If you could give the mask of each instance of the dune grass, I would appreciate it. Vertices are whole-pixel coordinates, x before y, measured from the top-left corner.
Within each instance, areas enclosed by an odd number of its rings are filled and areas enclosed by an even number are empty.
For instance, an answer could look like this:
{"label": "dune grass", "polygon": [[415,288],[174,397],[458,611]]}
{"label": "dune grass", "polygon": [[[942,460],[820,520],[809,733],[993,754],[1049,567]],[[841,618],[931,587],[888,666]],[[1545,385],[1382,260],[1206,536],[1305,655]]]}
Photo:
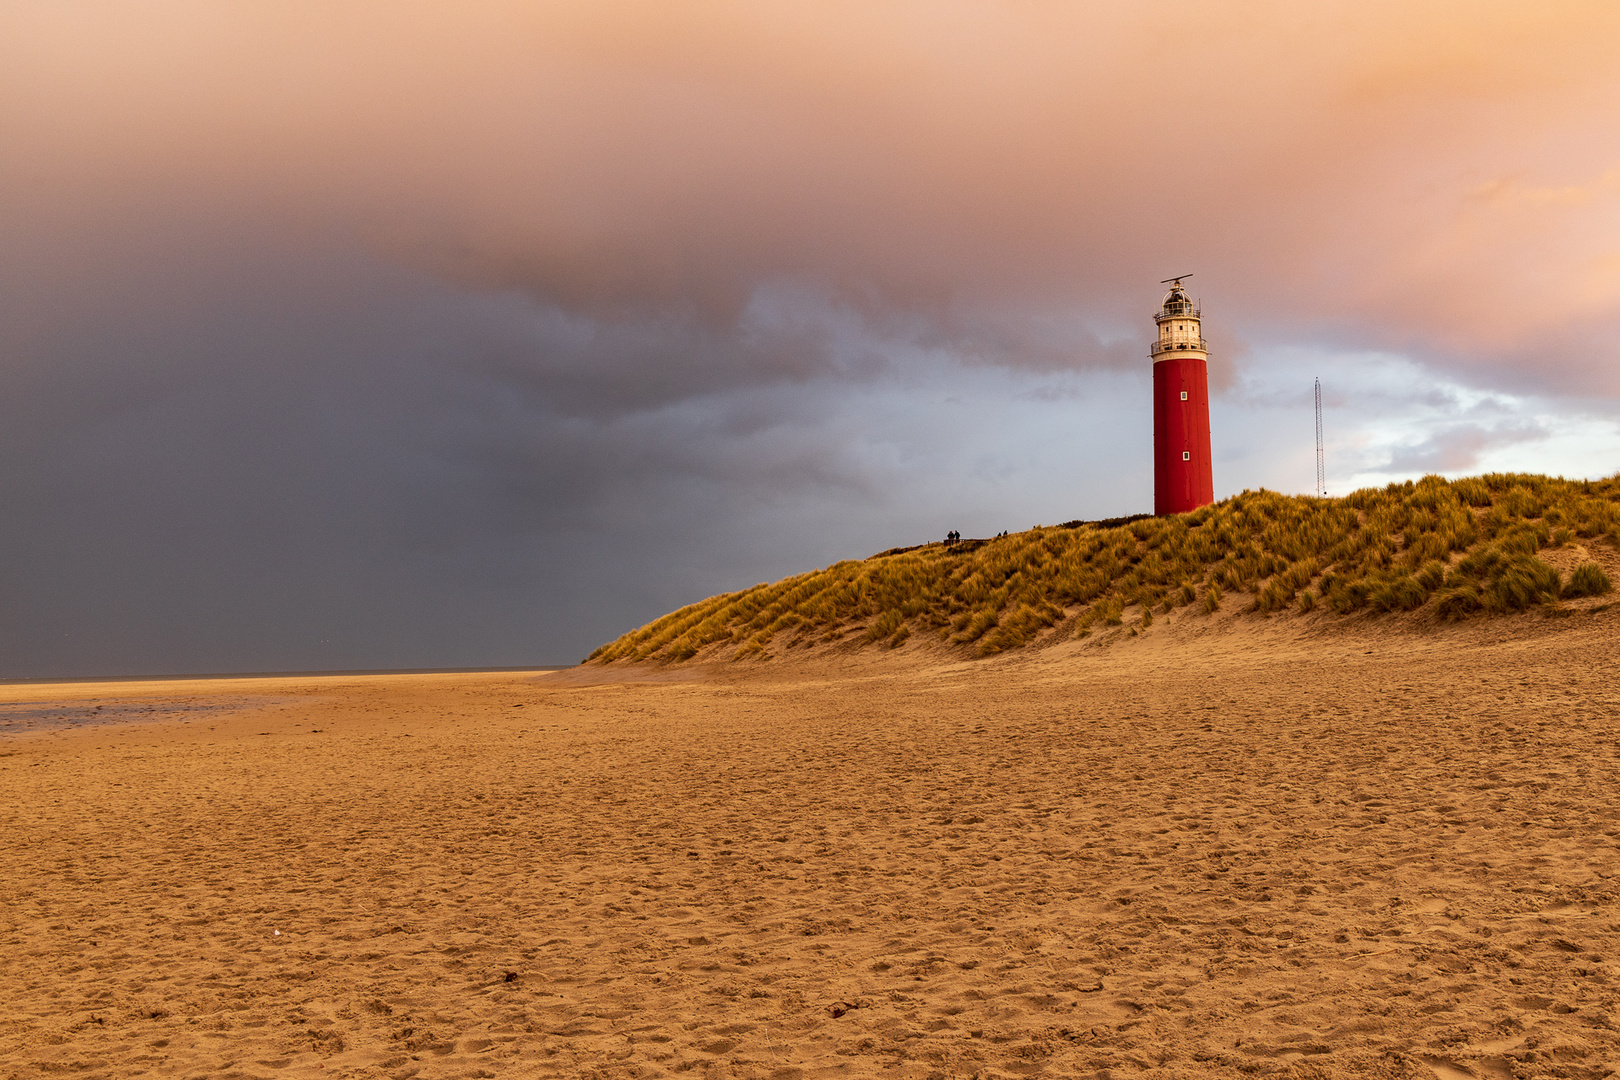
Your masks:
{"label": "dune grass", "polygon": [[676,611],[595,650],[587,661],[686,660],[717,644],[716,656],[763,657],[782,647],[845,639],[894,648],[914,634],[929,634],[982,656],[1018,648],[1060,622],[1082,636],[1094,626],[1122,626],[1127,608],[1142,606],[1144,630],[1156,605],[1162,616],[1187,607],[1193,617],[1215,613],[1232,594],[1248,594],[1245,610],[1264,616],[1276,612],[1388,613],[1430,608],[1441,619],[1462,619],[1608,592],[1613,586],[1597,564],[1580,565],[1566,581],[1538,553],[1574,543],[1620,544],[1620,475],[1599,481],[1572,481],[1525,474],[1496,474],[1452,481],[1436,476],[1329,499],[1251,490],[1185,515],[1038,528],[988,541],[899,549],[712,598]]}

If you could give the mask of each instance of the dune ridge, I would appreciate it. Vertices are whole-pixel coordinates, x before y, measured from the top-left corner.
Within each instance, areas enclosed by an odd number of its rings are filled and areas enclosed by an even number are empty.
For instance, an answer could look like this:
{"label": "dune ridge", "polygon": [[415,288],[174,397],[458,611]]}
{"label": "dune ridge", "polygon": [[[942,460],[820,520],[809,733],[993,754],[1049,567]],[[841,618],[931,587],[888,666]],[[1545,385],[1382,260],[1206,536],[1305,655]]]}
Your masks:
{"label": "dune ridge", "polygon": [[1244,611],[1260,616],[1328,611],[1337,616],[1423,611],[1433,620],[1458,620],[1541,607],[1598,608],[1620,569],[1620,476],[1594,482],[1521,474],[1495,474],[1455,481],[1434,476],[1332,499],[1249,491],[1186,515],[1043,527],[991,540],[900,548],[688,605],[596,649],[586,662],[773,659],[797,651],[916,647],[921,641],[942,642],[960,654],[982,656],[1125,625],[1146,630],[1157,617],[1215,614],[1239,598]]}

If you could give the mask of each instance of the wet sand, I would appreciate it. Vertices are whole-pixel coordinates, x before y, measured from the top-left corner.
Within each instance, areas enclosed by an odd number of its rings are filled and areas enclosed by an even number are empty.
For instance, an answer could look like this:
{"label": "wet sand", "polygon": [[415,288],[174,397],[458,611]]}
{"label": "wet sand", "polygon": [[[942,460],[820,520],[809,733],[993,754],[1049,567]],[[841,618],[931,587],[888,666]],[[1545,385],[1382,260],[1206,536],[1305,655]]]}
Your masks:
{"label": "wet sand", "polygon": [[967,663],[922,650],[712,668],[0,686],[0,712],[116,706],[121,720],[0,734],[0,1076],[712,1077],[1604,1077],[1620,1066],[1616,836],[1620,834],[1620,610],[1422,630],[1381,622],[1233,619],[1207,633],[1161,624],[1147,632]]}

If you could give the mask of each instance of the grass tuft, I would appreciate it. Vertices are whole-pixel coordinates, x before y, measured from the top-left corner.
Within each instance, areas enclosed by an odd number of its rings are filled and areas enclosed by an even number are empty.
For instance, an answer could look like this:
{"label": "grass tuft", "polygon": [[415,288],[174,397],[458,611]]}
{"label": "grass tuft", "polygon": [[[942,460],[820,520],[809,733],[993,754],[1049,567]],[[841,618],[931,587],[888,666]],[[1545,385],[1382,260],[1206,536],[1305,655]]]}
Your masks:
{"label": "grass tuft", "polygon": [[1453,586],[1441,590],[1436,600],[1436,612],[1442,619],[1459,620],[1484,609],[1484,604],[1478,589],[1474,586],[1465,584]]}
{"label": "grass tuft", "polygon": [[1570,581],[1563,586],[1560,594],[1567,598],[1574,598],[1604,595],[1613,590],[1612,581],[1602,568],[1594,563],[1588,563],[1577,567],[1571,576]]}

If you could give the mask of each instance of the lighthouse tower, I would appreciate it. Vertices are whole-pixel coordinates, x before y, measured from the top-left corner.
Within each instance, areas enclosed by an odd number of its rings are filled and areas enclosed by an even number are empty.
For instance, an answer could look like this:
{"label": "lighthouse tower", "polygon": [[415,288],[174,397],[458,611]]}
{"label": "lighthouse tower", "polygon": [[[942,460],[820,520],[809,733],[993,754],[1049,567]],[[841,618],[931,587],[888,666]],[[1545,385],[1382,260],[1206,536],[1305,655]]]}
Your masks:
{"label": "lighthouse tower", "polygon": [[1155,513],[1161,516],[1188,512],[1213,501],[1206,344],[1202,337],[1200,311],[1183,290],[1183,277],[1166,280],[1170,287],[1155,318],[1159,335],[1151,350],[1153,365]]}

